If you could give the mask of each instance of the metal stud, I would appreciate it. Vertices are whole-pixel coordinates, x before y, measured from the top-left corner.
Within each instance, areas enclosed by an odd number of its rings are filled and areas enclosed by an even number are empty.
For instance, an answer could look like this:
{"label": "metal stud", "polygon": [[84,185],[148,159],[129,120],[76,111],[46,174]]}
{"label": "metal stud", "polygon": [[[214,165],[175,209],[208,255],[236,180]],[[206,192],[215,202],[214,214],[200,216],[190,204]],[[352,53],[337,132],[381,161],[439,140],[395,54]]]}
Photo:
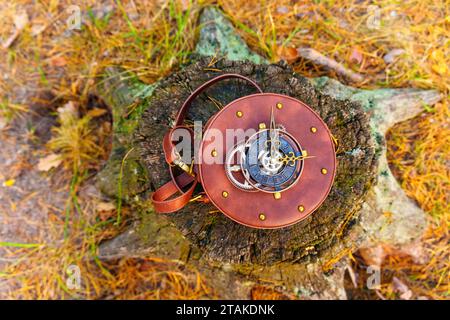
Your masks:
{"label": "metal stud", "polygon": [[315,127],[311,127],[310,130],[312,133],[316,133],[317,132],[317,128]]}
{"label": "metal stud", "polygon": [[259,123],[259,128],[260,130],[265,129],[266,129],[266,124],[264,123]]}
{"label": "metal stud", "polygon": [[328,172],[326,168],[322,168],[321,171],[321,173],[325,175],[326,173],[327,175],[327,171]]}
{"label": "metal stud", "polygon": [[283,108],[283,104],[279,102],[279,104],[278,102],[276,106],[277,108],[278,109],[282,109]]}
{"label": "metal stud", "polygon": [[211,152],[211,156],[216,157],[218,154],[216,150],[217,149],[213,149]]}
{"label": "metal stud", "polygon": [[241,111],[237,111],[236,114],[237,117],[240,118],[243,116],[243,112]]}
{"label": "metal stud", "polygon": [[281,193],[279,192],[277,192],[273,194],[275,200],[277,200],[281,199]]}
{"label": "metal stud", "polygon": [[265,214],[261,213],[259,215],[259,219],[262,221],[264,221],[266,218]]}
{"label": "metal stud", "polygon": [[227,196],[229,195],[227,191],[223,191],[222,193],[222,197],[225,198],[229,197]]}
{"label": "metal stud", "polygon": [[305,209],[303,205],[299,205],[297,209],[298,209],[299,212],[304,212]]}

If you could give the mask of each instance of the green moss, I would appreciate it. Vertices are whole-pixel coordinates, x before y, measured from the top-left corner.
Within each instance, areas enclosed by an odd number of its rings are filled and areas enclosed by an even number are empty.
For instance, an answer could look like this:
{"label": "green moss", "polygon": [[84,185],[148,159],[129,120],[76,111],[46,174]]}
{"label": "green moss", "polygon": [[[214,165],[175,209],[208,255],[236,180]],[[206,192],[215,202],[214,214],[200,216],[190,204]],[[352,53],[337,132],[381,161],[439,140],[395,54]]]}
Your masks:
{"label": "green moss", "polygon": [[[126,201],[130,201],[132,197],[146,190],[149,186],[148,169],[140,163],[137,155],[130,155],[123,163],[123,168],[122,175],[120,180],[120,172],[123,158],[128,150],[119,144],[113,151],[106,165],[103,169],[97,176],[97,185],[103,193],[109,196],[118,198],[120,188],[121,190],[121,198]],[[118,187],[121,180],[121,188]]]}
{"label": "green moss", "polygon": [[251,51],[243,40],[235,31],[233,26],[223,15],[217,8],[210,7],[205,9],[201,17],[200,23],[202,26],[200,33],[200,38],[195,50],[195,53],[202,56],[214,56],[218,55],[227,57],[228,60],[239,61],[248,60],[258,64],[267,63],[265,59],[259,55]]}
{"label": "green moss", "polygon": [[191,245],[183,236],[180,231],[175,228],[164,216],[156,214],[152,209],[139,208],[138,213],[141,222],[138,229],[136,231],[141,243],[142,244],[150,248],[154,251],[167,256],[184,261],[186,261],[194,256],[199,255],[196,251],[191,249]]}

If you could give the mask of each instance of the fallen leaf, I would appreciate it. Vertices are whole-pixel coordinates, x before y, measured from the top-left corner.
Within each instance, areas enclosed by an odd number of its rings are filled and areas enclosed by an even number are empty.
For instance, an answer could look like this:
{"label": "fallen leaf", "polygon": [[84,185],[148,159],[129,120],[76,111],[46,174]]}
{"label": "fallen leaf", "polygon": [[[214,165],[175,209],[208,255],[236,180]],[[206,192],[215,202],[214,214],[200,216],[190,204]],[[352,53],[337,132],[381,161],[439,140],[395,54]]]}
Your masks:
{"label": "fallen leaf", "polygon": [[276,10],[277,13],[281,14],[285,14],[289,13],[289,8],[285,6],[278,6]]}
{"label": "fallen leaf", "polygon": [[373,266],[380,267],[382,264],[386,256],[386,253],[383,246],[381,245],[376,245],[378,246],[362,248],[359,251],[359,252],[361,256],[367,265],[371,265]]}
{"label": "fallen leaf", "polygon": [[114,203],[108,202],[98,202],[96,206],[97,211],[111,211],[116,209],[116,205]]}
{"label": "fallen leaf", "polygon": [[401,280],[394,276],[393,279],[393,286],[395,291],[399,293],[400,293],[399,297],[404,300],[409,300],[412,298],[413,294],[412,292],[407,285],[402,282]]}
{"label": "fallen leaf", "polygon": [[75,118],[76,119],[79,117],[76,105],[74,101],[69,101],[66,103],[61,107],[57,108],[58,116],[59,119],[62,124],[70,122],[70,120]]}
{"label": "fallen leaf", "polygon": [[15,31],[2,45],[4,49],[5,49],[9,48],[18,36],[19,35],[19,31],[15,30]]}
{"label": "fallen leaf", "polygon": [[88,111],[87,115],[93,118],[102,116],[103,115],[108,112],[106,111],[108,110],[101,108],[93,108],[93,109]]}
{"label": "fallen leaf", "polygon": [[448,72],[448,68],[447,64],[443,61],[441,61],[436,64],[433,64],[431,69],[437,73],[442,75],[447,73]]}
{"label": "fallen leaf", "polygon": [[183,12],[187,11],[190,7],[191,3],[191,1],[187,0],[180,0],[181,7]]}
{"label": "fallen leaf", "polygon": [[60,56],[55,56],[50,59],[50,63],[52,66],[61,67],[66,65],[67,63],[66,59],[64,57]]}
{"label": "fallen leaf", "polygon": [[4,180],[3,185],[5,187],[12,187],[15,183],[15,179],[9,179],[5,181]]}
{"label": "fallen leaf", "polygon": [[13,21],[15,26],[15,30],[14,32],[2,45],[5,49],[9,48],[17,38],[22,30],[25,28],[29,21],[29,20],[28,16],[26,12],[20,12],[22,13],[16,15],[13,17]]}
{"label": "fallen leaf", "polygon": [[7,121],[4,117],[0,115],[0,130],[6,127],[7,123]]}
{"label": "fallen leaf", "polygon": [[286,47],[280,46],[282,47],[278,47],[277,52],[277,56],[282,60],[284,60],[288,62],[288,63],[292,63],[293,62],[299,58],[299,54],[296,48],[290,47]]}
{"label": "fallen leaf", "polygon": [[375,290],[375,292],[380,299],[383,300],[387,300],[386,297],[383,296],[379,290]]}
{"label": "fallen leaf", "polygon": [[116,205],[114,203],[108,202],[99,202],[96,206],[96,207],[98,214],[99,217],[101,221],[105,221],[110,219],[115,215],[114,210],[116,209]]}
{"label": "fallen leaf", "polygon": [[71,83],[71,90],[74,95],[76,95],[78,91],[78,83],[79,85],[78,81],[80,80],[77,80]]}
{"label": "fallen leaf", "polygon": [[413,294],[411,290],[409,290],[406,292],[401,294],[400,297],[401,299],[406,300],[410,300],[412,298]]}
{"label": "fallen leaf", "polygon": [[31,28],[31,32],[32,36],[36,36],[43,32],[46,28],[46,25],[37,24],[33,24]]}
{"label": "fallen leaf", "polygon": [[16,29],[21,30],[25,28],[29,21],[29,18],[27,13],[26,12],[22,12],[19,14],[15,15],[13,19]]}
{"label": "fallen leaf", "polygon": [[349,58],[350,63],[352,63],[361,64],[363,60],[363,55],[360,48],[358,47],[353,47],[350,55]]}
{"label": "fallen leaf", "polygon": [[403,254],[405,254],[409,256],[413,259],[414,263],[421,264],[425,264],[428,260],[429,258],[424,248],[423,243],[419,241],[415,241],[415,242],[405,245],[404,245],[399,248],[399,252]]}
{"label": "fallen leaf", "polygon": [[405,50],[401,49],[392,49],[394,50],[390,50],[383,58],[386,64],[391,64],[398,56],[403,54],[404,52],[405,54]]}
{"label": "fallen leaf", "polygon": [[446,62],[444,53],[440,50],[434,50],[431,54],[431,58],[433,62],[432,66],[431,66],[433,71],[439,74],[446,74],[448,71],[448,67]]}
{"label": "fallen leaf", "polygon": [[437,61],[445,59],[445,57],[442,51],[438,49],[439,50],[433,50],[433,51],[430,56],[433,60]]}
{"label": "fallen leaf", "polygon": [[37,167],[39,171],[48,171],[52,168],[57,167],[61,164],[62,160],[60,156],[56,154],[49,154],[49,155],[45,157],[40,159]]}

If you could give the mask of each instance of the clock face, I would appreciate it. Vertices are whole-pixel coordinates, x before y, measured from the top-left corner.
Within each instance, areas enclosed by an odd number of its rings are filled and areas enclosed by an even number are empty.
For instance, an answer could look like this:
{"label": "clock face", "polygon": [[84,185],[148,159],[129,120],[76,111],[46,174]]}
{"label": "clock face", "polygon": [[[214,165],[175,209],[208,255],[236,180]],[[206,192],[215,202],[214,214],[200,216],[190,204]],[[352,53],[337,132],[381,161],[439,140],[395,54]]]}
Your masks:
{"label": "clock face", "polygon": [[[325,123],[311,108],[299,100],[286,96],[268,93],[247,96],[231,102],[210,119],[204,133],[200,148],[201,163],[199,167],[199,176],[205,192],[212,203],[228,217],[239,223],[256,228],[278,228],[291,225],[305,218],[315,211],[325,199],[330,191],[334,178],[336,166],[335,146]],[[218,138],[217,133],[224,133],[228,130],[237,131],[252,130],[243,137],[234,137],[229,141],[225,137],[223,143],[217,143]]]}
{"label": "clock face", "polygon": [[[303,157],[305,154],[296,140],[286,132],[280,129],[276,129],[276,140],[271,139],[269,129],[263,129],[256,133],[243,143],[237,145],[231,151],[232,154],[239,153],[239,167],[242,179],[240,183],[236,183],[236,178],[229,180],[239,188],[250,191],[257,190],[272,193],[281,192],[286,190],[297,182],[300,177],[303,166]],[[233,172],[229,169],[233,167],[229,160],[225,166],[228,177],[234,177]],[[247,187],[241,188],[243,184]],[[227,159],[232,159],[228,156]],[[254,188],[248,188],[250,186]]]}

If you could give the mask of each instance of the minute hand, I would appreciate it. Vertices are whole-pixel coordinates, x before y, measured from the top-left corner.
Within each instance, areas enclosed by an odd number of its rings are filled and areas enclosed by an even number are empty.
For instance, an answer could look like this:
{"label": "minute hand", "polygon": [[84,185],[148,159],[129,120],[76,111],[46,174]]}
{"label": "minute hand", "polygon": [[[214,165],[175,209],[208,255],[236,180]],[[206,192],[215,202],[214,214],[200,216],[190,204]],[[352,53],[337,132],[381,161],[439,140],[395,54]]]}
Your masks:
{"label": "minute hand", "polygon": [[270,129],[269,134],[270,138],[271,148],[270,153],[270,157],[275,160],[277,150],[279,146],[279,138],[278,131],[277,131],[274,117],[273,106],[271,110]]}

